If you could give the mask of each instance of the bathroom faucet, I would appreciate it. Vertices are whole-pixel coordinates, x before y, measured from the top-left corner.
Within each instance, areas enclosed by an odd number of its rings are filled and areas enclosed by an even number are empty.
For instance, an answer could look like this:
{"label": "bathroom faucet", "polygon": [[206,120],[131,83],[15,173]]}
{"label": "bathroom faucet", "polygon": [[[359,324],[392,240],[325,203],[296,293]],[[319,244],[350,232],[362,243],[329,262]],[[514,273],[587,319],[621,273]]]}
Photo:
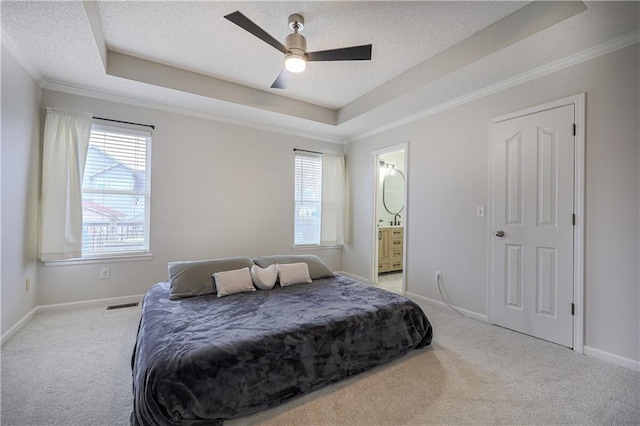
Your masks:
{"label": "bathroom faucet", "polygon": [[399,220],[401,217],[399,213],[397,213],[396,215],[395,213],[394,220],[394,225],[400,225],[400,221]]}

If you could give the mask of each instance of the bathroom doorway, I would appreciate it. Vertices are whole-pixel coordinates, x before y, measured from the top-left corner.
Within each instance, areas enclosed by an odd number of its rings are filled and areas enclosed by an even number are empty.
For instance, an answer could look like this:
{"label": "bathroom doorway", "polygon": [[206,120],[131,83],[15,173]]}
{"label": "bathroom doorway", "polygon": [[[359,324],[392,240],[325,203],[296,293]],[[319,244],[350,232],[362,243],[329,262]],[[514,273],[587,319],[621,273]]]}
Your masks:
{"label": "bathroom doorway", "polygon": [[373,261],[373,282],[376,286],[400,294],[405,294],[405,250],[407,214],[406,202],[407,174],[407,143],[375,152],[374,174],[375,194],[375,211]]}

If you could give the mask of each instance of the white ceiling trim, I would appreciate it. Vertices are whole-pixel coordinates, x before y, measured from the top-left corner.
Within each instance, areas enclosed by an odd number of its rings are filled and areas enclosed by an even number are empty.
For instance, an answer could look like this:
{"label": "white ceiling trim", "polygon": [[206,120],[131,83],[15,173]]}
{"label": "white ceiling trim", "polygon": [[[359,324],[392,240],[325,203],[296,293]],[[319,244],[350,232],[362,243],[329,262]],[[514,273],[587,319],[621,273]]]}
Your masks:
{"label": "white ceiling trim", "polygon": [[410,123],[467,103],[552,73],[632,45],[640,42],[640,30],[593,47],[578,53],[545,65],[519,75],[452,100],[386,125],[347,139],[347,143],[355,142]]}
{"label": "white ceiling trim", "polygon": [[[46,89],[84,96],[185,115],[231,124],[246,127],[339,144],[355,142],[442,112],[447,110],[535,79],[614,51],[627,47],[640,42],[640,30],[626,35],[530,71],[477,91],[407,117],[347,139],[320,134],[302,132],[279,127],[262,125],[247,121],[237,120],[227,118],[194,110],[133,98],[47,81],[40,85]],[[14,44],[10,50],[15,57],[24,56]],[[3,45],[6,40],[3,33]]]}
{"label": "white ceiling trim", "polygon": [[346,139],[320,134],[315,134],[277,127],[264,125],[246,121],[231,119],[213,114],[204,113],[204,112],[160,103],[153,101],[147,101],[139,99],[73,86],[50,81],[46,81],[43,85],[44,89],[66,93],[130,105],[173,113],[225,123],[250,128],[315,140],[339,144],[346,144]]}
{"label": "white ceiling trim", "polygon": [[556,2],[533,2],[516,11],[425,61],[392,80],[373,90],[338,110],[338,124],[344,123],[440,78],[448,74],[507,47],[586,10],[587,6],[581,1],[558,1]]}
{"label": "white ceiling trim", "polygon": [[106,71],[107,68],[107,48],[100,20],[96,1],[83,1],[83,6],[88,19],[89,23],[103,66]]}
{"label": "white ceiling trim", "polygon": [[347,122],[452,72],[567,19],[586,10],[587,6],[581,1],[533,2],[512,13],[375,89],[337,110],[306,102],[203,74],[111,50],[106,46],[103,33],[95,3],[84,1],[83,6],[99,53],[109,75],[151,84],[263,110],[275,112],[334,126]]}
{"label": "white ceiling trim", "polygon": [[270,93],[257,89],[198,73],[121,53],[107,50],[107,74],[118,77],[168,88],[223,101],[283,114],[334,126],[336,125],[336,111],[329,108],[298,100]]}
{"label": "white ceiling trim", "polygon": [[1,42],[9,51],[15,57],[18,62],[37,83],[40,87],[44,87],[45,81],[43,77],[37,70],[9,36],[5,32],[3,28],[1,31]]}
{"label": "white ceiling trim", "polygon": [[106,43],[96,4],[95,2],[83,1],[84,10],[106,73],[110,75],[135,81],[142,82],[237,104],[315,121],[324,124],[336,125],[337,115],[336,110],[306,102],[285,97],[254,88],[184,69],[152,61],[108,49]]}

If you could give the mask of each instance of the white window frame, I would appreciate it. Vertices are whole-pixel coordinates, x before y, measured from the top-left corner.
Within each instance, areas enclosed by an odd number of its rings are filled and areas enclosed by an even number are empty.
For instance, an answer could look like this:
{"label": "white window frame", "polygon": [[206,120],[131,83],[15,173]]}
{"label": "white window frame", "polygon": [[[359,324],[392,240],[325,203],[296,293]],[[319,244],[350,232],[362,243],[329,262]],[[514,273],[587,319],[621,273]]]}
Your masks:
{"label": "white window frame", "polygon": [[[317,247],[321,246],[322,224],[321,226],[322,210],[322,154],[303,150],[294,150],[294,226],[293,247],[298,248]],[[316,158],[320,160],[320,184],[319,188],[320,194],[318,201],[319,205],[319,212],[320,216],[318,218],[319,223],[318,236],[318,243],[302,244],[296,243],[296,236],[297,230],[296,225],[298,222],[297,213],[298,195],[296,192],[296,183],[298,180],[297,163],[299,157],[312,158]]]}
{"label": "white window frame", "polygon": [[344,156],[337,154],[325,154],[317,152],[302,150],[294,150],[294,182],[298,181],[297,170],[297,157],[318,158],[320,161],[320,183],[318,187],[320,194],[318,198],[319,202],[319,217],[318,242],[310,244],[296,244],[296,234],[298,221],[297,214],[298,196],[296,192],[296,184],[294,183],[294,232],[292,250],[335,248],[342,248],[344,243],[344,213],[345,203]]}

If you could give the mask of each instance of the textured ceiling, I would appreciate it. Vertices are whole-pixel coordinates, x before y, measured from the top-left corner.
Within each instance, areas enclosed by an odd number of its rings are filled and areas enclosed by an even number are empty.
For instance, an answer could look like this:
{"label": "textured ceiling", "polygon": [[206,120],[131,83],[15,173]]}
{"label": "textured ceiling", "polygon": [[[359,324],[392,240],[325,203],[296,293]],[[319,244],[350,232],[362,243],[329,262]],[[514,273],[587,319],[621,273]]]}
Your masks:
{"label": "textured ceiling", "polygon": [[[146,2],[99,2],[98,8],[107,45],[113,50],[191,70],[333,108],[341,107],[430,57],[522,7],[526,3],[510,2],[491,3],[385,2],[270,2],[266,3],[244,2],[154,2],[151,7]],[[371,43],[374,47],[372,61],[336,62],[311,62],[303,74],[295,77],[286,92],[268,88],[283,67],[283,54],[222,17],[236,10],[240,11],[283,43],[290,31],[286,20],[291,13],[301,13],[305,18],[305,27],[302,33],[306,38],[309,52]]]}
{"label": "textured ceiling", "polygon": [[[519,9],[528,6],[526,2],[160,2],[98,1],[97,10],[101,30],[108,49],[256,89],[253,94],[274,94],[337,110],[364,96]],[[114,76],[106,73],[82,2],[3,2],[1,19],[3,36],[8,37],[49,87],[65,90],[89,90],[102,95],[122,96],[142,102],[189,110],[198,115],[214,115],[230,121],[246,122],[335,138],[350,138],[432,108],[483,88],[639,30],[640,20],[640,2],[586,2],[588,9],[555,25],[395,98],[340,125],[325,124],[240,104]],[[282,42],[288,33],[287,18],[290,13],[301,13],[305,18],[304,34],[310,51],[373,43],[372,61],[310,63],[304,73],[295,77],[286,92],[268,88],[282,68],[283,58],[280,52],[226,20],[222,16],[238,10]]]}

